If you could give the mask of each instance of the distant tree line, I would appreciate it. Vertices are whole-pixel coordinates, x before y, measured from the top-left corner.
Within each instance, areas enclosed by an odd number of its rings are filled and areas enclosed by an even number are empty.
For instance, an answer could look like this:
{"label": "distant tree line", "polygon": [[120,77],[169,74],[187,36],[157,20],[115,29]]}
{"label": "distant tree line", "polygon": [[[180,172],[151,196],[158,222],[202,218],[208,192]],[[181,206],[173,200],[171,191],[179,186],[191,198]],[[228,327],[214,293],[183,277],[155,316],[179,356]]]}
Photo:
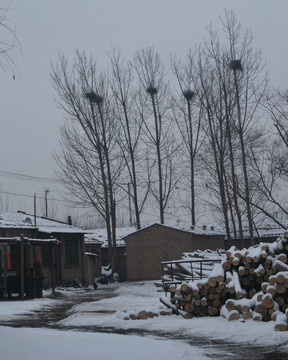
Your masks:
{"label": "distant tree line", "polygon": [[96,60],[77,50],[72,65],[65,56],[61,54],[58,63],[51,67],[51,79],[57,95],[56,100],[68,119],[61,128],[60,139],[61,150],[55,155],[58,175],[75,200],[94,209],[103,217],[107,230],[111,264],[115,262],[116,235],[115,230],[119,216],[118,208],[125,203],[130,221],[140,230],[142,212],[151,207],[157,207],[160,223],[164,224],[166,219],[172,216],[180,220],[183,214],[189,214],[191,225],[197,224],[204,212],[223,225],[228,239],[249,237],[252,245],[255,237],[255,219],[265,216],[283,226],[279,217],[275,213],[287,215],[288,208],[284,195],[287,187],[288,165],[287,155],[288,145],[287,121],[288,117],[288,93],[273,89],[269,84],[265,64],[259,51],[252,48],[252,31],[243,29],[233,12],[226,10],[221,20],[225,41],[221,40],[218,34],[211,26],[208,30],[208,38],[192,50],[188,51],[186,59],[178,59],[176,55],[171,55],[167,65],[153,46],[148,46],[135,52],[134,57],[128,60],[123,57],[119,49],[113,48],[109,54],[109,71],[99,69]]}

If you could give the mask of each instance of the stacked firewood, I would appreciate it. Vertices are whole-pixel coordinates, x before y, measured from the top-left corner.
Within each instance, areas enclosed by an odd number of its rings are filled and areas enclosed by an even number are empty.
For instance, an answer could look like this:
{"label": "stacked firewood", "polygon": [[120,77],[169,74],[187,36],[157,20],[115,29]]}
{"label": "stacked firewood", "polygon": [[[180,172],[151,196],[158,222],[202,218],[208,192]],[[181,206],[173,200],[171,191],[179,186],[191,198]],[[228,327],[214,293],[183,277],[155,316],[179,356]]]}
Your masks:
{"label": "stacked firewood", "polygon": [[137,313],[132,312],[130,313],[126,313],[126,314],[123,319],[126,320],[145,320],[149,319],[160,316],[158,315],[165,316],[171,315],[173,314],[172,310],[167,311],[163,310],[158,311],[160,312],[141,310],[143,311],[141,311]]}
{"label": "stacked firewood", "polygon": [[240,319],[244,321],[248,319],[259,321],[266,321],[275,320],[275,330],[288,330],[288,324],[288,245],[288,232],[272,243],[262,243],[248,249],[238,250],[234,247],[230,248],[223,257],[221,263],[215,265],[214,269],[207,279],[193,282],[183,283],[177,286],[171,285],[169,289],[170,298],[163,297],[159,300],[176,313],[186,318],[201,316],[216,316],[221,315],[230,320]]}
{"label": "stacked firewood", "polygon": [[182,283],[180,287],[171,286],[169,290],[171,298],[171,302],[174,306],[179,314],[183,315],[186,318],[191,318],[194,316],[219,315],[220,306],[224,304],[226,299],[226,287],[224,281],[224,270],[223,275],[219,274],[216,276],[211,276],[207,279],[188,283]]}

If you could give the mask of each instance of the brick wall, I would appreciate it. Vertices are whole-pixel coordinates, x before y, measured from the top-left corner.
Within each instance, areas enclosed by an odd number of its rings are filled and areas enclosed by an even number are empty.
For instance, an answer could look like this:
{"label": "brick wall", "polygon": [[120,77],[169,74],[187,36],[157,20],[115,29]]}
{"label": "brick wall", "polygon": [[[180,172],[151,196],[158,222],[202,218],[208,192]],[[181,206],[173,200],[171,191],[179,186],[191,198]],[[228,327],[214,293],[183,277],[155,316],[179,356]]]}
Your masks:
{"label": "brick wall", "polygon": [[149,227],[129,235],[125,238],[126,246],[126,254],[127,280],[131,281],[142,280],[155,280],[161,278],[161,261],[179,260],[184,252],[189,252],[199,249],[203,250],[208,249],[215,250],[218,248],[224,248],[224,236],[193,235],[194,234],[156,224]]}

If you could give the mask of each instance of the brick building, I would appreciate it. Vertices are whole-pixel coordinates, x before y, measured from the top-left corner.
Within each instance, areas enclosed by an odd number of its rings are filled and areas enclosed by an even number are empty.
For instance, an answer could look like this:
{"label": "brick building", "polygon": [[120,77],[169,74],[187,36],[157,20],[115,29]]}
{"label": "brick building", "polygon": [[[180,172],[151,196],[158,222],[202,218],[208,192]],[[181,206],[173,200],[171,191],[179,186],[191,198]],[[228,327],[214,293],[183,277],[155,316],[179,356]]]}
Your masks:
{"label": "brick building", "polygon": [[193,227],[188,228],[173,227],[158,224],[154,224],[130,234],[124,238],[126,245],[126,257],[127,279],[132,281],[145,280],[151,280],[160,279],[161,275],[161,262],[180,259],[183,253],[197,250],[201,250],[212,249],[210,250],[224,249],[224,240],[225,234],[215,230],[213,227],[208,229],[205,226],[201,228]]}

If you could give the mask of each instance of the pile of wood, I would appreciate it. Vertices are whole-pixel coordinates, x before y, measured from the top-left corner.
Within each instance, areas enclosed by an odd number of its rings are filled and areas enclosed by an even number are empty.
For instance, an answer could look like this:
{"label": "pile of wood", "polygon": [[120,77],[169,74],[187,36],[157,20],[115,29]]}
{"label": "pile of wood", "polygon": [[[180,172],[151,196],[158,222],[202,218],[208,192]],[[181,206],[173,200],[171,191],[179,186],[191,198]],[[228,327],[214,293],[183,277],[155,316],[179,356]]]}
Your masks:
{"label": "pile of wood", "polygon": [[239,319],[252,319],[256,321],[275,321],[275,330],[288,330],[288,241],[288,232],[272,243],[262,243],[248,249],[238,250],[234,247],[230,248],[223,257],[220,264],[216,264],[208,279],[190,282],[184,282],[179,285],[171,285],[169,289],[169,298],[163,297],[159,300],[175,313],[187,318],[202,316],[225,316],[229,321]]}
{"label": "pile of wood", "polygon": [[173,311],[171,310],[168,311],[162,310],[158,312],[154,312],[144,310],[137,313],[133,313],[127,314],[125,315],[124,320],[146,320],[150,318],[158,317],[159,315],[164,316],[168,316],[173,314]]}

